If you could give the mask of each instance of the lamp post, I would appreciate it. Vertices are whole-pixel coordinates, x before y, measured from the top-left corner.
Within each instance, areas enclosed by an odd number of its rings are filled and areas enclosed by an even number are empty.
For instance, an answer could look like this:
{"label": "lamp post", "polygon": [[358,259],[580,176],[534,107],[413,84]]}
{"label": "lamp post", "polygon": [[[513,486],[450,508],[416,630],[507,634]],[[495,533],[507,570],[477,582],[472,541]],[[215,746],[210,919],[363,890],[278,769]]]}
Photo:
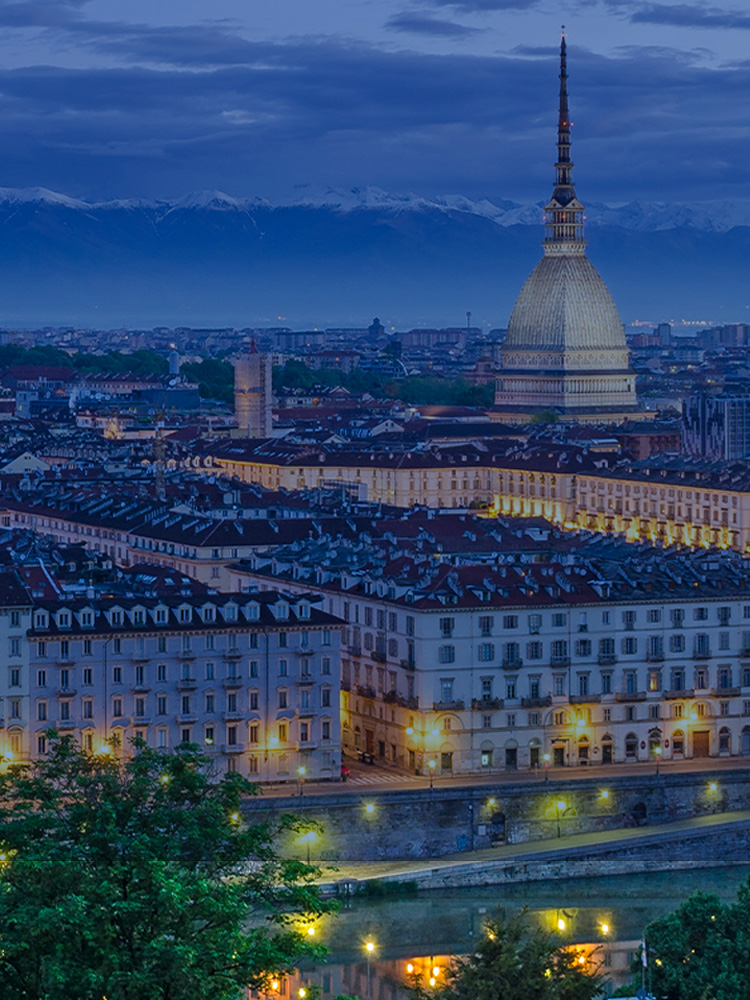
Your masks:
{"label": "lamp post", "polygon": [[555,804],[556,810],[557,838],[561,838],[561,819],[568,807],[564,800],[557,800]]}
{"label": "lamp post", "polygon": [[304,778],[306,773],[306,769],[303,765],[297,768],[299,796],[303,796],[304,792]]}
{"label": "lamp post", "polygon": [[367,987],[366,994],[366,1000],[371,1000],[371,958],[376,946],[373,941],[369,940],[365,944],[365,948],[367,964],[367,976],[366,983]]}
{"label": "lamp post", "polygon": [[430,796],[432,797],[433,792],[435,772],[436,766],[436,761],[433,759],[428,762],[429,776],[429,782]]}
{"label": "lamp post", "polygon": [[545,753],[543,756],[544,768],[544,781],[548,782],[549,778],[549,774],[550,762],[551,758],[549,753]]}
{"label": "lamp post", "polygon": [[660,763],[662,754],[662,750],[661,746],[656,746],[653,750],[656,762],[656,775],[658,776],[660,772]]}

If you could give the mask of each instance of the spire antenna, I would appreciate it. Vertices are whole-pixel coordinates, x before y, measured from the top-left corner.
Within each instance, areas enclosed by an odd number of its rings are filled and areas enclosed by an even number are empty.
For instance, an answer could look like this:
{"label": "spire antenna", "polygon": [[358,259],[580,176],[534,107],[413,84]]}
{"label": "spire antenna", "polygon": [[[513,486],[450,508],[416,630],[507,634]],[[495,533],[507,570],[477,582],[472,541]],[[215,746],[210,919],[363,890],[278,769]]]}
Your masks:
{"label": "spire antenna", "polygon": [[585,244],[583,238],[583,206],[578,202],[572,177],[570,122],[568,95],[567,48],[565,29],[563,24],[560,46],[559,99],[557,134],[557,160],[555,164],[555,183],[551,200],[547,208],[545,244],[551,251],[554,246],[561,250],[563,244],[569,252],[581,252]]}

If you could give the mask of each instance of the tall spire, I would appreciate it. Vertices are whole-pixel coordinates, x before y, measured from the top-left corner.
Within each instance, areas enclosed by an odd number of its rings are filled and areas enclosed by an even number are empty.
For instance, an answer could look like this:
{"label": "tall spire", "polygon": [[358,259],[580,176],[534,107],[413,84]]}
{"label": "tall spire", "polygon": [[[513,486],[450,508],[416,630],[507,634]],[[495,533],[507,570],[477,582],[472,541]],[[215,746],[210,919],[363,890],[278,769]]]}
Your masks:
{"label": "tall spire", "polygon": [[564,245],[570,252],[580,252],[585,245],[583,238],[583,207],[577,199],[572,179],[573,164],[570,158],[570,122],[568,102],[567,48],[565,30],[563,25],[560,49],[560,79],[557,145],[557,161],[555,165],[555,184],[551,200],[547,208],[545,240],[545,246],[555,245],[560,253]]}

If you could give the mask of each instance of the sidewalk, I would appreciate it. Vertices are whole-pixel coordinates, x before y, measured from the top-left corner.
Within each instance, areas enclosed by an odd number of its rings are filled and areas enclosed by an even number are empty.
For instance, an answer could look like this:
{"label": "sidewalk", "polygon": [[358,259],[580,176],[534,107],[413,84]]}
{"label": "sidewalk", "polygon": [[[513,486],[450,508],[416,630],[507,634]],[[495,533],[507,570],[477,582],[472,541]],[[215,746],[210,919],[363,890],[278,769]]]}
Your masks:
{"label": "sidewalk", "polygon": [[331,886],[340,881],[363,881],[377,879],[397,879],[407,880],[419,874],[501,861],[520,862],[534,859],[541,860],[564,856],[573,852],[629,841],[639,841],[679,839],[683,833],[714,828],[727,828],[750,823],[750,810],[737,812],[712,814],[654,826],[600,831],[520,844],[508,844],[498,847],[433,858],[391,861],[344,862],[335,866],[322,866],[323,870],[318,882],[322,885]]}

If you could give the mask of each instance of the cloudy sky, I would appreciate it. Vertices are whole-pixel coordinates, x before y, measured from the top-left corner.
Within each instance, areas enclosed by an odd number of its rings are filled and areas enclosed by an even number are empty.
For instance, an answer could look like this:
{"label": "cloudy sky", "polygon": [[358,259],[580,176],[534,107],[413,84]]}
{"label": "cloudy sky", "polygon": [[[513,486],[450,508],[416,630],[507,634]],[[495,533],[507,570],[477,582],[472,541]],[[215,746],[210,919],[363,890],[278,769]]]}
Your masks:
{"label": "cloudy sky", "polygon": [[219,189],[235,194],[286,200],[305,187],[376,185],[392,191],[538,201],[549,193],[554,155],[557,54],[560,22],[567,26],[576,177],[582,199],[617,202],[634,199],[683,200],[745,197],[750,159],[750,11],[745,0],[725,3],[625,0],[153,0],[0,0],[1,51],[0,70],[0,186],[43,186],[88,199],[119,197],[176,197],[198,189]]}

